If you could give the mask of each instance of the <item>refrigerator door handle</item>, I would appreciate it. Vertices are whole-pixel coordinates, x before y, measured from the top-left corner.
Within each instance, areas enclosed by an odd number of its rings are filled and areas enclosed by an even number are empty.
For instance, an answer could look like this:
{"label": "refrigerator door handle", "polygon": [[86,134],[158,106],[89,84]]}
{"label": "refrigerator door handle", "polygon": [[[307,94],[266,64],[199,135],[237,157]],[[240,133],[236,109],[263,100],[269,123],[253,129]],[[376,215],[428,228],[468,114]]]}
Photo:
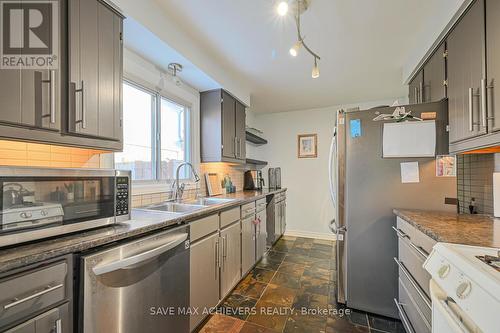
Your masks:
{"label": "refrigerator door handle", "polygon": [[333,179],[333,174],[332,170],[333,166],[333,162],[334,154],[336,150],[337,138],[337,130],[335,126],[335,128],[330,147],[329,156],[329,187],[331,199],[335,209],[336,207],[336,202],[335,198],[336,196],[334,188]]}

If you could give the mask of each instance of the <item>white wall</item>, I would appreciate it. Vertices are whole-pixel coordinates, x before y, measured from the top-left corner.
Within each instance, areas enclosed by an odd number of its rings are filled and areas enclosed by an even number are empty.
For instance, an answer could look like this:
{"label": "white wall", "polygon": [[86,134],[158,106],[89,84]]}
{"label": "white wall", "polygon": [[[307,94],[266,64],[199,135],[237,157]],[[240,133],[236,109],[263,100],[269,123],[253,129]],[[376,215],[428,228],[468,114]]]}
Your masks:
{"label": "white wall", "polygon": [[[282,186],[288,188],[287,195],[287,233],[315,237],[334,238],[327,226],[335,214],[330,200],[328,180],[328,160],[329,148],[333,132],[336,110],[343,108],[350,108],[358,106],[363,109],[381,105],[391,105],[394,100],[363,103],[354,105],[342,105],[319,109],[267,114],[250,114],[249,117],[253,125],[262,130],[269,143],[264,146],[254,148],[248,156],[268,161],[270,167],[282,167]],[[310,159],[297,159],[297,134],[318,134],[318,158]],[[267,167],[263,172],[267,181]]]}

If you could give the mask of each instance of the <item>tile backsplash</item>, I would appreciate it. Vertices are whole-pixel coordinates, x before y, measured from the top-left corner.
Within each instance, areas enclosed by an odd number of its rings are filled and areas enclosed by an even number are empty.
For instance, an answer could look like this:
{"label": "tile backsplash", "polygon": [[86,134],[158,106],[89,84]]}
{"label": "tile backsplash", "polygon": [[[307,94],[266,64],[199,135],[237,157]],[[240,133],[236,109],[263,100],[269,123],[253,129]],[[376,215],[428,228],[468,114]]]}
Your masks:
{"label": "tile backsplash", "polygon": [[44,167],[69,168],[107,168],[112,166],[101,162],[101,154],[109,154],[109,152],[99,150],[76,148],[43,144],[30,143],[4,140],[0,140],[0,165],[7,166],[21,166]]}
{"label": "tile backsplash", "polygon": [[493,214],[493,173],[495,170],[495,154],[471,154],[469,155],[457,155],[457,192],[461,213],[470,213],[469,206],[473,197],[475,200],[475,209],[478,214]]}

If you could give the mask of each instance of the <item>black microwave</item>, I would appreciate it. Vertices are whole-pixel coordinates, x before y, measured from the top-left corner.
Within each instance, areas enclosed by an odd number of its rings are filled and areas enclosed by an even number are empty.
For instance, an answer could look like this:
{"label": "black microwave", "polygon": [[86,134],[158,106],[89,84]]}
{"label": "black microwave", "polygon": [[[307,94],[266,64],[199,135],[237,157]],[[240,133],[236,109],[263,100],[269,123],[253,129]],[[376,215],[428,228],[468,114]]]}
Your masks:
{"label": "black microwave", "polygon": [[0,167],[0,247],[14,245],[26,242],[94,228],[109,225],[130,219],[130,201],[131,176],[130,171],[103,169],[62,169],[15,167]]}

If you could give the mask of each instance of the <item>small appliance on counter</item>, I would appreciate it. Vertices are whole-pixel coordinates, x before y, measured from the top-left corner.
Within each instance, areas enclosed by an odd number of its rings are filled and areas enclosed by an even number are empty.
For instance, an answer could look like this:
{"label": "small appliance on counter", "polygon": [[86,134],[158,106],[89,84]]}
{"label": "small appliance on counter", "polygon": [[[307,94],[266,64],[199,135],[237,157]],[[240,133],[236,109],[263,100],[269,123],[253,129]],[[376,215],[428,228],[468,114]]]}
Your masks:
{"label": "small appliance on counter", "polygon": [[0,202],[0,247],[13,245],[112,224],[130,219],[130,192],[131,176],[130,171],[75,169],[61,169],[18,167],[0,167],[0,194],[3,198]]}
{"label": "small appliance on counter", "polygon": [[262,171],[258,170],[249,170],[245,172],[244,177],[244,190],[262,190],[265,185],[265,182],[262,173]]}
{"label": "small appliance on counter", "polygon": [[275,168],[275,175],[276,185],[276,189],[281,189],[281,169],[282,168],[279,167]]}
{"label": "small appliance on counter", "polygon": [[276,189],[276,177],[275,168],[269,168],[268,171],[268,183],[269,189]]}

